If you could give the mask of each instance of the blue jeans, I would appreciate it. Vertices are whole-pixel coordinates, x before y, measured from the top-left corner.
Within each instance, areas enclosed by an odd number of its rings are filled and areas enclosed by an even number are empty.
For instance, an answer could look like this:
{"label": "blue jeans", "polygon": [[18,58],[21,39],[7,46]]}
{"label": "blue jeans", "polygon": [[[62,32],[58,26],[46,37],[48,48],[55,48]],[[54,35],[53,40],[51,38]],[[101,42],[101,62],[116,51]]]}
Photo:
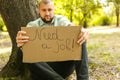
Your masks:
{"label": "blue jeans", "polygon": [[82,46],[82,53],[81,60],[75,61],[70,61],[54,62],[48,62],[32,63],[25,63],[27,64],[29,69],[31,73],[31,76],[32,80],[65,80],[65,78],[69,76],[69,75],[73,73],[74,69],[76,71],[77,79],[78,80],[89,80],[88,69],[88,58],[87,54],[86,43],[83,43]]}

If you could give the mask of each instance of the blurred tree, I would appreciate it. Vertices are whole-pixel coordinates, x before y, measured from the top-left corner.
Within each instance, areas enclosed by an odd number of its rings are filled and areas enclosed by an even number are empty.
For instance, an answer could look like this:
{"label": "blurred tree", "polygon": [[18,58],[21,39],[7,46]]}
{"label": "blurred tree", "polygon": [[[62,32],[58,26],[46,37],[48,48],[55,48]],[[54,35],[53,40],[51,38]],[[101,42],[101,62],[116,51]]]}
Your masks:
{"label": "blurred tree", "polygon": [[[24,70],[24,67],[21,60],[20,59],[18,55],[17,57],[18,47],[17,49],[16,39],[16,35],[18,31],[19,29],[20,31],[20,27],[25,26],[26,26],[27,23],[32,20],[36,19],[38,16],[36,9],[37,11],[37,0],[0,0],[0,13],[4,21],[10,36],[12,43],[12,50],[10,58],[7,64],[2,70],[0,73],[0,76],[5,77],[12,77],[17,76],[21,73],[24,73],[23,68]],[[25,79],[20,79],[23,80]]]}
{"label": "blurred tree", "polygon": [[90,19],[92,14],[93,13],[97,12],[98,8],[102,7],[101,6],[99,2],[97,1],[99,0],[93,1],[95,0],[74,0],[68,1],[70,0],[65,0],[63,6],[63,10],[64,8],[67,14],[68,12],[70,21],[74,22],[73,21],[73,19],[74,19],[79,22],[79,25],[81,25],[85,28],[87,28],[88,24],[88,19]]}
{"label": "blurred tree", "polygon": [[106,0],[109,2],[113,2],[116,9],[115,8],[116,16],[116,26],[119,26],[119,21],[120,9],[120,0]]}
{"label": "blurred tree", "polygon": [[98,0],[80,0],[78,4],[78,0],[77,2],[78,8],[80,11],[81,13],[82,11],[83,17],[81,20],[81,24],[82,23],[84,28],[87,28],[88,24],[88,19],[91,19],[91,15],[95,14],[96,12],[97,14],[98,9],[102,7],[101,6]]}

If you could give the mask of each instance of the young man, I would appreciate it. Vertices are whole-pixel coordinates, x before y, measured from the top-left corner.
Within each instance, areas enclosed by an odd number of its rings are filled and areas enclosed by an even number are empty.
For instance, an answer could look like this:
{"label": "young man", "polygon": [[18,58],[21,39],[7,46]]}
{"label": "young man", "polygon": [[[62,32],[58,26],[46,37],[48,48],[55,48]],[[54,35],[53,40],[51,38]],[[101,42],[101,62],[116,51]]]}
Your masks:
{"label": "young man", "polygon": [[[82,60],[78,61],[70,61],[54,62],[49,62],[45,63],[45,62],[34,63],[28,64],[31,74],[31,76],[32,80],[65,80],[66,76],[67,78],[75,69],[77,76],[77,80],[88,80],[88,68],[87,53],[85,41],[86,41],[88,37],[88,33],[84,30],[82,28],[82,31],[79,38],[77,42],[80,45],[82,45]],[[39,17],[37,20],[29,22],[27,25],[27,27],[42,26],[40,27],[49,26],[72,26],[73,24],[66,18],[62,16],[54,15],[54,5],[52,1],[50,0],[41,0],[39,6],[40,19]],[[24,31],[19,31],[16,38],[17,43],[18,47],[22,46],[27,42],[29,41],[29,37],[25,35],[28,34]]]}

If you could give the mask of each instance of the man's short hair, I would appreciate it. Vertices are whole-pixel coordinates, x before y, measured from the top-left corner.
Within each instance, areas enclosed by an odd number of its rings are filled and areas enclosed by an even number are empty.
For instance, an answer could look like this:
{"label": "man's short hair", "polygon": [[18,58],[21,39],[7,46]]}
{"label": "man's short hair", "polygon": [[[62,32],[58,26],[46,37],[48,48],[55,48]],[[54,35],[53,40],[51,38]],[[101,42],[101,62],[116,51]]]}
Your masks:
{"label": "man's short hair", "polygon": [[40,6],[40,2],[41,3],[47,4],[53,1],[51,0],[40,0],[39,6]]}

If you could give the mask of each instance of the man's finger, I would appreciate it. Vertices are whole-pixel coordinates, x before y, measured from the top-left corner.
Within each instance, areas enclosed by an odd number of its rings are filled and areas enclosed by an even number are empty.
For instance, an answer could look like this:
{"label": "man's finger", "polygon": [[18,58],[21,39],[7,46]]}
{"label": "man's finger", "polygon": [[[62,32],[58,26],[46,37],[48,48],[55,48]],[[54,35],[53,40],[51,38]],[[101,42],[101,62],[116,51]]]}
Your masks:
{"label": "man's finger", "polygon": [[81,45],[83,43],[88,39],[88,33],[86,32],[82,34],[77,42],[78,43]]}
{"label": "man's finger", "polygon": [[20,36],[16,37],[16,40],[29,40],[29,37],[27,36]]}
{"label": "man's finger", "polygon": [[19,36],[26,35],[26,31],[18,31],[17,36]]}
{"label": "man's finger", "polygon": [[16,42],[18,43],[16,44],[28,42],[30,40],[17,40]]}
{"label": "man's finger", "polygon": [[81,45],[87,40],[84,39],[78,44]]}
{"label": "man's finger", "polygon": [[79,41],[78,39],[77,43],[80,43],[84,38],[85,37],[85,33],[82,32],[79,37]]}

